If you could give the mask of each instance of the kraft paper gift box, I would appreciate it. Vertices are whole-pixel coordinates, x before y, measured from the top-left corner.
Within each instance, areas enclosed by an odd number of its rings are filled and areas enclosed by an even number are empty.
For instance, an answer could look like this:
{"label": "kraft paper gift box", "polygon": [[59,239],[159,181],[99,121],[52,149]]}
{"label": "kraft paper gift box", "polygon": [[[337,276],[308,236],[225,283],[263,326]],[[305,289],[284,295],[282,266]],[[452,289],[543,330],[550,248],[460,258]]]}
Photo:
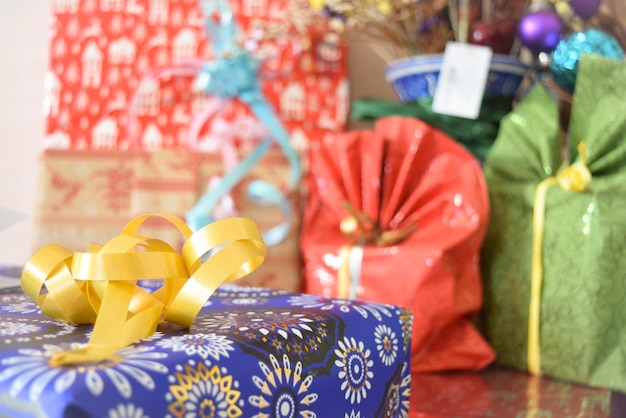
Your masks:
{"label": "kraft paper gift box", "polygon": [[[175,225],[187,240],[180,255],[141,229],[144,215],[130,221],[119,235],[98,247],[90,247],[87,252],[71,252],[51,243],[34,254],[22,273],[22,289],[0,295],[0,414],[15,417],[175,417],[198,416],[243,417],[293,416],[357,416],[408,417],[411,379],[409,358],[412,314],[406,309],[390,305],[341,300],[265,288],[230,285],[261,263],[265,248],[258,230],[249,219],[233,218],[215,222],[194,233],[170,216],[158,215]],[[129,243],[143,248],[128,250]]]}
{"label": "kraft paper gift box", "polygon": [[[93,241],[103,241],[130,217],[143,211],[168,211],[182,216],[206,190],[209,181],[231,169],[219,161],[225,135],[217,122],[230,124],[228,139],[241,148],[242,158],[259,144],[259,122],[245,104],[237,100],[225,101],[218,114],[199,127],[194,127],[212,98],[194,91],[198,62],[213,60],[216,40],[206,38],[200,1],[174,0],[170,1],[98,2],[53,1],[54,30],[50,45],[50,66],[46,79],[47,134],[42,155],[40,193],[35,219],[37,233],[35,246],[52,240],[73,248],[76,238],[81,242],[88,233]],[[261,89],[289,134],[292,147],[299,150],[305,164],[307,144],[345,126],[347,111],[347,79],[343,46],[326,44],[316,33],[284,42],[268,41],[273,51],[260,70],[273,76],[261,80]],[[299,282],[291,279],[299,268],[297,237],[299,226],[299,205],[295,192],[291,198],[293,215],[287,236],[273,248],[265,266],[269,273],[256,272],[250,283],[292,290],[299,290]],[[266,2],[232,1],[231,5],[243,36],[247,36],[259,22],[279,26],[284,25],[288,2],[273,0]],[[243,196],[244,185],[240,184],[231,199],[239,212],[247,214],[266,226],[275,225],[278,212],[256,207],[253,214]],[[261,162],[262,178],[274,184],[287,183],[290,174],[286,161],[274,166]],[[186,166],[180,156],[163,157],[169,151],[205,152],[197,172]],[[168,167],[158,159],[176,158],[181,164]],[[291,44],[311,45],[294,55]],[[280,271],[286,272],[283,284],[278,278]],[[258,174],[252,173],[243,180],[247,183]],[[161,150],[159,157],[149,154]],[[85,155],[84,165],[78,162]],[[73,167],[65,170],[66,162]]]}
{"label": "kraft paper gift box", "polygon": [[567,148],[564,153],[558,106],[543,85],[536,85],[512,114],[506,117],[485,167],[493,211],[489,230],[483,251],[483,273],[485,284],[484,330],[501,363],[530,372],[595,386],[626,392],[625,352],[626,283],[623,249],[626,244],[625,187],[626,147],[626,63],[585,54],[579,63],[567,136]]}
{"label": "kraft paper gift box", "polygon": [[[86,242],[101,243],[107,241],[134,216],[150,212],[166,212],[182,217],[204,191],[211,178],[223,175],[222,157],[218,154],[177,150],[147,152],[130,150],[124,152],[101,150],[47,150],[42,155],[38,194],[35,209],[37,220],[35,231],[35,247],[40,247],[54,241],[70,251],[80,251]],[[237,283],[296,291],[302,288],[300,257],[298,243],[299,219],[295,217],[291,221],[289,233],[284,240],[270,248],[263,266]],[[252,179],[274,182],[278,179],[288,179],[290,168],[285,156],[279,150],[272,150],[250,171],[246,179],[232,191],[231,198],[237,202],[239,215],[254,219],[263,230],[283,221],[283,214],[277,207],[264,207],[249,202],[246,193],[246,186]],[[150,235],[163,239],[177,247],[183,245],[180,236],[165,223],[155,220],[144,226]],[[297,197],[292,196],[292,206],[297,209]]]}

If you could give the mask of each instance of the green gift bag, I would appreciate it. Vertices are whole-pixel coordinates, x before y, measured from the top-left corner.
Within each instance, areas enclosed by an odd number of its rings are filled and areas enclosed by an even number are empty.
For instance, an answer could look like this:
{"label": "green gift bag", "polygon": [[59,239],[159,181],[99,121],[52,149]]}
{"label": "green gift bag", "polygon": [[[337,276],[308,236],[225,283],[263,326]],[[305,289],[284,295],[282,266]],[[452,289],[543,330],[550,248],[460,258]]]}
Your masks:
{"label": "green gift bag", "polygon": [[580,60],[567,139],[564,153],[557,105],[542,85],[536,85],[517,108],[503,119],[498,136],[487,158],[485,168],[492,208],[491,220],[482,255],[485,295],[484,332],[497,353],[497,362],[530,372],[626,392],[626,63],[588,55]]}

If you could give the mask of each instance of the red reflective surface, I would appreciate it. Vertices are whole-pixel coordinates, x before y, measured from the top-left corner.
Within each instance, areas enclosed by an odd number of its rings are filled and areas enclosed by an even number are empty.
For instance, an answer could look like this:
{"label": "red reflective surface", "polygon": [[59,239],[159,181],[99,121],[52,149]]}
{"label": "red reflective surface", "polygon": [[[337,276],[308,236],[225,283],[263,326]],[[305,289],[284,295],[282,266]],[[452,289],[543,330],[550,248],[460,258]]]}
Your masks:
{"label": "red reflective surface", "polygon": [[583,417],[587,418],[626,417],[626,395],[603,389],[593,388],[547,378],[534,377],[522,372],[498,366],[492,366],[479,373],[464,372],[460,373],[414,374],[412,386],[410,418],[490,417],[507,418],[548,418]]}

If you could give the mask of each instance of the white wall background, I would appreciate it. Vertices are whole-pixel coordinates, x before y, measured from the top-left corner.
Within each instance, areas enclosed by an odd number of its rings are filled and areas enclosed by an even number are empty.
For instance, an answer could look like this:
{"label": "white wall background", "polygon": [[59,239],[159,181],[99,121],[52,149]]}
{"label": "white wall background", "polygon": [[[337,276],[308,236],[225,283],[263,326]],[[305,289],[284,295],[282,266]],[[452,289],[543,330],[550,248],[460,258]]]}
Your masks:
{"label": "white wall background", "polygon": [[[38,161],[41,139],[44,132],[43,103],[43,83],[48,57],[48,38],[51,21],[50,0],[0,0],[0,214],[0,264],[24,265],[35,250],[32,246],[33,224],[33,212],[37,187]],[[372,54],[367,47],[356,45],[351,49],[350,64],[353,97],[370,96],[393,97],[393,92],[382,78],[384,63]]]}
{"label": "white wall background", "polygon": [[0,264],[23,265],[32,254],[31,242],[32,230],[32,217],[36,190],[37,162],[40,140],[44,131],[43,108],[43,81],[47,60],[47,41],[50,19],[49,0],[1,0],[0,5],[0,166]]}

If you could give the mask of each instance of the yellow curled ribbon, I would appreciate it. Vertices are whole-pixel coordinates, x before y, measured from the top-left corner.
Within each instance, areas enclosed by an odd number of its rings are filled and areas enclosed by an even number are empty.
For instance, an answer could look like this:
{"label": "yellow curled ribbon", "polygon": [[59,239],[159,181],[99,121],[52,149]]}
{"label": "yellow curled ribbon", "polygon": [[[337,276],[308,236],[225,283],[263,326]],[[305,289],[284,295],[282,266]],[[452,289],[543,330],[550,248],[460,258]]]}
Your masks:
{"label": "yellow curled ribbon", "polygon": [[593,177],[586,164],[586,151],[585,144],[581,141],[578,146],[580,160],[568,166],[564,166],[558,171],[556,176],[548,178],[538,184],[534,198],[533,219],[532,256],[529,313],[528,336],[527,359],[529,372],[534,375],[541,375],[540,337],[540,310],[543,275],[542,251],[545,217],[545,207],[547,191],[550,187],[557,184],[564,190],[571,192],[583,192]]}
{"label": "yellow curled ribbon", "polygon": [[[206,301],[222,283],[241,278],[259,267],[265,259],[266,248],[256,224],[248,218],[232,218],[216,221],[194,233],[180,218],[166,214],[146,214],[133,219],[125,226],[120,234],[103,245],[90,245],[86,252],[70,252],[55,244],[47,245],[36,252],[26,265],[21,278],[21,286],[24,292],[42,308],[42,313],[55,319],[74,324],[94,324],[92,335],[88,343],[81,349],[54,353],[50,361],[52,366],[101,361],[111,357],[116,350],[153,334],[160,322],[167,321],[186,327],[190,326]],[[169,244],[161,240],[137,235],[138,228],[150,217],[158,217],[169,221],[186,239],[180,254]],[[138,280],[163,280],[162,286],[150,293],[138,285]]]}

